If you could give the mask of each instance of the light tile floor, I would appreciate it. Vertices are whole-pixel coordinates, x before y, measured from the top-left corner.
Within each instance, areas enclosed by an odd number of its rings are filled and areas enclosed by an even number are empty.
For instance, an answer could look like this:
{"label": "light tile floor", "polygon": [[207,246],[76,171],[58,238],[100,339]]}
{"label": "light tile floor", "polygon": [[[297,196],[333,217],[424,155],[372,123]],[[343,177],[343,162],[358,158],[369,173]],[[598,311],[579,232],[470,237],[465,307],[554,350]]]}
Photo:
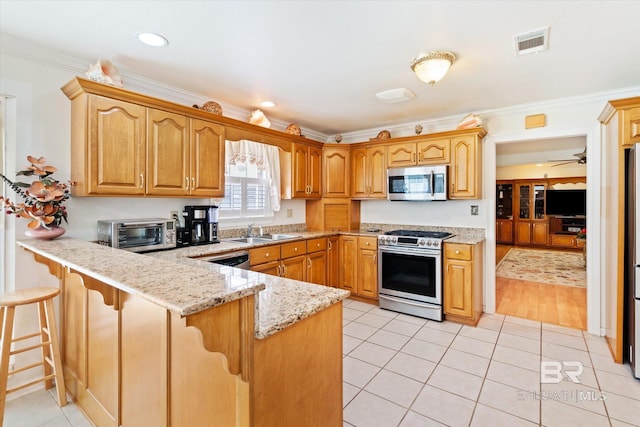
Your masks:
{"label": "light tile floor", "polygon": [[[344,426],[380,427],[465,426],[617,426],[640,426],[640,381],[634,379],[628,366],[613,363],[605,340],[582,331],[503,315],[484,315],[476,328],[449,322],[436,322],[383,310],[375,306],[347,299],[344,303],[344,397]],[[541,361],[548,362],[580,362],[584,370],[576,379],[581,383],[574,383],[567,374],[578,369],[575,364],[564,367],[563,380],[557,384],[541,383]]]}
{"label": "light tile floor", "polygon": [[[375,306],[347,299],[344,303],[344,374],[344,426],[380,427],[467,426],[612,426],[640,426],[640,381],[633,379],[628,366],[613,363],[604,339],[577,330],[501,315],[483,315],[476,329],[449,322],[436,322],[383,310]],[[4,425],[15,427],[62,427],[91,425],[73,403],[61,409],[57,407],[53,393],[39,391],[7,402]],[[540,361],[581,362],[584,368],[575,384],[567,375],[559,384],[540,384]],[[574,371],[575,367],[567,366],[565,372]]]}

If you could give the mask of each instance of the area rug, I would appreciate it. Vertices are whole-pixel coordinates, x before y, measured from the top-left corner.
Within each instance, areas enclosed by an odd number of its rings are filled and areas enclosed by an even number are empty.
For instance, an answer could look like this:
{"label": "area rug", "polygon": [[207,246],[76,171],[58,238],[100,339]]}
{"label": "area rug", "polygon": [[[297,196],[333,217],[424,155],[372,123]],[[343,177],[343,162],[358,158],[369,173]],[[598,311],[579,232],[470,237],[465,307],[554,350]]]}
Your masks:
{"label": "area rug", "polygon": [[517,248],[512,248],[498,265],[496,269],[496,276],[500,277],[552,284],[582,287],[586,287],[586,273],[585,264],[581,253],[557,251],[536,250]]}

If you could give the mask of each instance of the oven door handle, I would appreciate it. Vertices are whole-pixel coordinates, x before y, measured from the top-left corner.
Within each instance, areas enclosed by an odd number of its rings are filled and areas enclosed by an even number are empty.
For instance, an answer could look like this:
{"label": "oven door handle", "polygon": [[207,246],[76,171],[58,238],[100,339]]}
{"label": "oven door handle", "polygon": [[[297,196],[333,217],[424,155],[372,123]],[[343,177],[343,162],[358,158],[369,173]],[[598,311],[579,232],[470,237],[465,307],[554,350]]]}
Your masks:
{"label": "oven door handle", "polygon": [[429,256],[437,256],[441,255],[441,251],[436,249],[426,249],[408,248],[395,246],[393,247],[387,247],[383,248],[379,247],[378,254],[388,253],[389,254],[400,254],[420,256],[426,257]]}
{"label": "oven door handle", "polygon": [[[380,293],[379,298],[384,299],[391,301],[413,306],[421,308],[425,307],[425,303],[417,303],[411,301],[403,298],[399,298],[387,295],[381,294]],[[432,303],[426,303],[426,304],[430,304],[433,305]]]}

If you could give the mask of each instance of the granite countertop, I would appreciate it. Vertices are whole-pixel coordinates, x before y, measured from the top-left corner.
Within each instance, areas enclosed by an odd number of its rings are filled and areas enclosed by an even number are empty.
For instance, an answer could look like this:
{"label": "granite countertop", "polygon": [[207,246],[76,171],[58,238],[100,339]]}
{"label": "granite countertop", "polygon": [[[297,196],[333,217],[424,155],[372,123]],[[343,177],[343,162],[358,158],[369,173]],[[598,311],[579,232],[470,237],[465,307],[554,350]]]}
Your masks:
{"label": "granite countertop", "polygon": [[[265,338],[348,297],[348,291],[210,263],[188,257],[227,252],[246,248],[253,245],[229,242],[213,245],[207,245],[143,254],[138,254],[72,238],[60,238],[53,240],[21,240],[18,245],[121,290],[144,298],[182,316],[188,315],[256,293],[256,327],[255,336],[260,339]],[[305,233],[306,238],[320,236],[326,233]]]}

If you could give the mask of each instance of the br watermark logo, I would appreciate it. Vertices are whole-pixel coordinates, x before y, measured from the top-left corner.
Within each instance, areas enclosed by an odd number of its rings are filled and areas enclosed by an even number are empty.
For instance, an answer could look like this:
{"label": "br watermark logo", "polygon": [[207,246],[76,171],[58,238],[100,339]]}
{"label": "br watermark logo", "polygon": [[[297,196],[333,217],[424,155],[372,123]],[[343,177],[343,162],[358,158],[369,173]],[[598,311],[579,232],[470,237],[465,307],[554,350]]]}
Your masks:
{"label": "br watermark logo", "polygon": [[579,384],[581,383],[579,377],[584,371],[584,365],[578,361],[541,361],[540,370],[540,382],[543,384],[559,384],[564,378],[563,373],[574,383]]}

